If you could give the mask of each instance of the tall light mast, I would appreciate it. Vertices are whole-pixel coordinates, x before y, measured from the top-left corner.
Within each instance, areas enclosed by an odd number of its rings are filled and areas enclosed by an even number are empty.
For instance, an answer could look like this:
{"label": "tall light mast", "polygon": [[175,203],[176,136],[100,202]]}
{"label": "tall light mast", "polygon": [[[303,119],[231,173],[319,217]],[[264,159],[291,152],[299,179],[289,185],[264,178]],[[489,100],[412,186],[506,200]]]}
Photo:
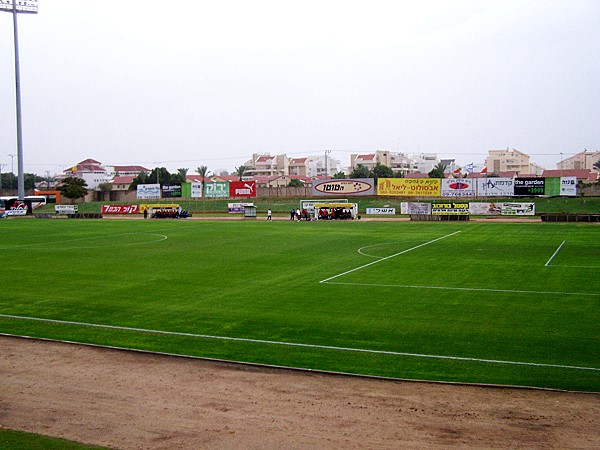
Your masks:
{"label": "tall light mast", "polygon": [[18,196],[19,200],[23,201],[25,196],[24,181],[23,149],[22,138],[21,90],[20,89],[20,64],[19,57],[18,34],[17,17],[18,13],[25,13],[36,14],[38,11],[38,4],[37,0],[6,0],[0,4],[0,11],[9,12],[13,14],[14,47],[15,69],[16,114],[17,142],[18,178]]}

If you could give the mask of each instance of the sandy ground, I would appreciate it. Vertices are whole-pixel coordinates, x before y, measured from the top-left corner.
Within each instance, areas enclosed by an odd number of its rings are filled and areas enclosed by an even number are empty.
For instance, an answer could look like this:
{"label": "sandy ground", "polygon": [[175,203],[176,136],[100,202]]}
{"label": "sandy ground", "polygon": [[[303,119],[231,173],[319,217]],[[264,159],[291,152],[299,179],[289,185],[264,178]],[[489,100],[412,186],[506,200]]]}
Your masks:
{"label": "sandy ground", "polygon": [[0,337],[0,426],[114,448],[149,449],[202,448],[206,449],[353,448],[600,448],[600,394],[590,394],[391,381],[264,368],[9,337]]}

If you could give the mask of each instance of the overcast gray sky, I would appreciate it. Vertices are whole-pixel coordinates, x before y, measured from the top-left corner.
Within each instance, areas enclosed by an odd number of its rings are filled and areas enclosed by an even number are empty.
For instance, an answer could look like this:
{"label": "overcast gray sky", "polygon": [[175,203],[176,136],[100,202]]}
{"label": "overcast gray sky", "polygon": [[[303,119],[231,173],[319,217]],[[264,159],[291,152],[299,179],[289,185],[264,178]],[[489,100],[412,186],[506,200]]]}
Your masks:
{"label": "overcast gray sky", "polygon": [[[489,149],[514,148],[532,155],[532,160],[550,168],[569,155],[588,149],[600,151],[600,0],[467,0],[359,1],[347,0],[161,1],[39,0],[39,14],[18,16],[23,104],[24,171],[57,173],[90,156],[106,164],[140,164],[148,167],[189,168],[191,174],[202,164],[212,170],[232,170],[257,153],[286,154],[291,157],[323,154],[326,148],[347,167],[351,154],[388,150],[409,153],[433,152],[442,157],[455,157],[459,163],[483,163]],[[12,167],[9,155],[16,152],[12,15],[0,12],[0,162]]]}

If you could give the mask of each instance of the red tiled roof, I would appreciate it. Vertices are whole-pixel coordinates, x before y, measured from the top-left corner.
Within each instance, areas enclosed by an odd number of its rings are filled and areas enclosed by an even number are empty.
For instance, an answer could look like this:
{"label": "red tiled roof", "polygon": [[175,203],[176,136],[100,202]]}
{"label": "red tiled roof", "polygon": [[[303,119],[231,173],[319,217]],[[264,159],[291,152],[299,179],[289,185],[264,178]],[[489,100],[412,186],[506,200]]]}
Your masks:
{"label": "red tiled roof", "polygon": [[589,179],[592,172],[588,169],[566,169],[562,170],[544,170],[542,176],[545,177],[577,177],[577,179]]}
{"label": "red tiled roof", "polygon": [[91,164],[96,165],[101,165],[102,163],[96,160],[89,158],[85,160],[78,163],[77,165],[87,165]]}
{"label": "red tiled roof", "polygon": [[[497,174],[499,177],[510,178],[517,176],[517,172],[515,171],[508,171],[504,172],[500,172]],[[492,171],[491,173],[489,170],[488,168],[488,176],[491,175]]]}
{"label": "red tiled roof", "polygon": [[151,170],[146,168],[142,166],[132,165],[128,166],[114,166],[115,173],[116,172],[129,172],[136,171],[140,172],[142,171],[147,172],[151,172]]}
{"label": "red tiled roof", "polygon": [[373,160],[375,159],[375,155],[373,154],[370,154],[366,155],[358,155],[356,159],[357,160]]}
{"label": "red tiled roof", "polygon": [[259,156],[261,157],[257,158],[256,162],[269,162],[276,158],[273,156]]}
{"label": "red tiled roof", "polygon": [[76,170],[76,172],[83,171],[96,171],[105,172],[104,168],[98,165],[92,164],[81,164],[81,163],[69,168],[64,170],[64,172],[70,173],[74,172],[73,168],[74,166]]}
{"label": "red tiled roof", "polygon": [[136,177],[134,176],[116,176],[110,181],[114,184],[131,184]]}
{"label": "red tiled roof", "polygon": [[306,162],[308,158],[304,157],[306,158],[292,158],[290,161],[291,164],[299,164],[304,163]]}

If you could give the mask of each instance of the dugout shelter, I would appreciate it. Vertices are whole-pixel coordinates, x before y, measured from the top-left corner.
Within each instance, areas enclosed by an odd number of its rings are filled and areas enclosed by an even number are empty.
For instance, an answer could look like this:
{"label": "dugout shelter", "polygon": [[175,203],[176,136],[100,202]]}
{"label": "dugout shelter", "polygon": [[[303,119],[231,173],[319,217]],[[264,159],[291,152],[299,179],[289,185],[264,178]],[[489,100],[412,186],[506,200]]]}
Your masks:
{"label": "dugout shelter", "polygon": [[358,215],[358,203],[314,203],[314,219],[319,220],[354,220]]}

